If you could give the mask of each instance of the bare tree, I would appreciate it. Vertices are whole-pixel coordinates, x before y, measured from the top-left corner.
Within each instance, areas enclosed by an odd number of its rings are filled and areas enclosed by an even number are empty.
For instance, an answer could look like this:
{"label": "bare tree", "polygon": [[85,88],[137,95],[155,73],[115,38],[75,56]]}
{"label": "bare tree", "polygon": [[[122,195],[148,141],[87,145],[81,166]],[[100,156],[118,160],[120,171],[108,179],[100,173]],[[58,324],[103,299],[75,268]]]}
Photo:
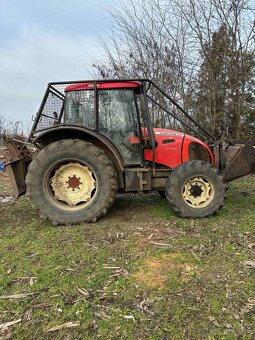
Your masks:
{"label": "bare tree", "polygon": [[13,135],[11,136],[23,135],[23,123],[20,121],[8,121],[5,117],[4,115],[0,115],[0,143],[4,142],[3,141],[3,136],[6,135]]}
{"label": "bare tree", "polygon": [[[227,128],[225,132],[233,136],[240,136],[244,128],[242,122],[247,110],[247,87],[254,76],[254,64],[253,62],[255,54],[255,30],[254,32],[255,19],[254,8],[251,7],[252,2],[248,0],[229,0],[225,1],[219,0],[208,1],[196,0],[191,0],[184,2],[175,1],[177,7],[178,6],[180,15],[184,17],[189,26],[192,33],[191,37],[199,49],[202,61],[207,64],[207,83],[203,84],[207,90],[208,96],[206,96],[208,110],[206,112],[209,117],[207,121],[212,127],[212,131],[215,133],[217,129],[216,125]],[[215,46],[215,34],[220,31],[225,34],[221,42],[218,38],[218,46]],[[225,92],[223,100],[218,101],[219,95]],[[220,63],[223,62],[221,74],[218,73]],[[225,73],[225,85],[222,78]],[[214,54],[211,53],[214,47]]]}
{"label": "bare tree", "polygon": [[10,133],[14,135],[23,134],[23,123],[20,121],[13,121],[15,122],[10,122]]}
{"label": "bare tree", "polygon": [[2,142],[2,140],[4,132],[6,128],[6,120],[4,116],[2,115],[0,115],[0,145]]}
{"label": "bare tree", "polygon": [[[245,106],[247,109],[247,90],[249,81],[247,75],[252,75],[252,66],[247,67],[248,59],[254,56],[254,10],[252,6],[252,0],[183,0],[123,0],[116,3],[109,11],[112,24],[112,31],[108,38],[101,41],[105,51],[105,58],[93,63],[97,73],[104,78],[142,77],[149,78],[159,83],[164,90],[195,116],[215,133],[223,133],[217,131],[217,126],[223,127],[227,126],[232,135],[239,135],[243,128],[242,124]],[[225,93],[223,98],[219,101],[219,88],[222,88],[222,78],[219,74],[216,60],[229,54],[222,62],[222,68],[227,79],[221,94]],[[153,119],[155,124],[168,125],[167,117],[159,110],[154,113]],[[198,81],[201,73],[206,68],[207,81],[202,84],[207,89],[207,93],[201,91],[201,82]],[[228,38],[224,54],[221,50],[216,56],[217,48],[223,48],[223,40]],[[201,108],[201,99],[207,109],[203,109],[201,113],[197,112],[198,102]],[[223,27],[225,36],[219,39],[219,31]],[[218,40],[214,37],[218,33]],[[221,44],[216,47],[216,42]]]}

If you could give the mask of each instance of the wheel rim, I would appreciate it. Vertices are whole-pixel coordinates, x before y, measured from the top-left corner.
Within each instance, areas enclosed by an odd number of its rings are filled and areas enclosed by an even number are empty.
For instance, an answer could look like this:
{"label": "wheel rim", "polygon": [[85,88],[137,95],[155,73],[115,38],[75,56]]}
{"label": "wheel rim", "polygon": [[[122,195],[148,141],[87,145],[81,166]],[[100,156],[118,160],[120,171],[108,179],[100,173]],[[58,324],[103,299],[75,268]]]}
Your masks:
{"label": "wheel rim", "polygon": [[51,192],[51,196],[53,199],[55,204],[57,203],[61,204],[61,208],[72,209],[77,208],[74,210],[81,208],[90,204],[94,197],[97,185],[95,176],[89,167],[85,165],[81,164],[77,162],[68,162],[70,163],[63,164],[56,168],[54,173],[52,173],[53,176],[49,178],[48,183],[49,183],[48,187]]}
{"label": "wheel rim", "polygon": [[203,176],[197,176],[191,178],[187,181],[185,183],[183,187],[183,197],[186,203],[191,207],[197,209],[199,209],[207,207],[212,201],[214,197],[215,193],[214,187],[210,180],[207,177]]}

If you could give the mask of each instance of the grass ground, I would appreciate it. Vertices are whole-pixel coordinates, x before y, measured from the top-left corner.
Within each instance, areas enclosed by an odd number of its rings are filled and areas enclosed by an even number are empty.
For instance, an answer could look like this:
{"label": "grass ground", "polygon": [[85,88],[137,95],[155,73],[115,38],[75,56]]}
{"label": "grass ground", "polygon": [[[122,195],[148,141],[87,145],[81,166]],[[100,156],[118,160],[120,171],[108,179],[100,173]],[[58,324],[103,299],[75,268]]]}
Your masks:
{"label": "grass ground", "polygon": [[[40,220],[25,197],[13,203],[0,203],[0,338],[27,339],[228,339],[254,339],[255,335],[255,281],[254,268],[246,266],[245,261],[254,261],[255,197],[255,175],[231,184],[224,209],[214,218],[199,220],[187,220],[176,217],[157,193],[119,196],[107,215],[95,224],[86,224],[70,227],[53,227],[49,222]],[[9,194],[8,182],[0,178],[0,195]],[[5,324],[16,320],[14,325]]]}

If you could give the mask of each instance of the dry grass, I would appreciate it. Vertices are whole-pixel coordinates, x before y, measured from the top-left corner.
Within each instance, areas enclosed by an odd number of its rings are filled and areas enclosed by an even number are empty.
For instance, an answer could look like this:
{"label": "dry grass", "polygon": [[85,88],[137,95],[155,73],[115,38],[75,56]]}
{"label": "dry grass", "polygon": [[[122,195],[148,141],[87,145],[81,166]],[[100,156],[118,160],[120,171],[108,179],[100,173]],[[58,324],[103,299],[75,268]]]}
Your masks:
{"label": "dry grass", "polygon": [[[0,297],[5,297],[0,300],[0,337],[19,339],[181,339],[254,339],[255,277],[253,268],[246,266],[245,261],[254,261],[255,186],[255,176],[231,184],[225,208],[214,218],[193,221],[177,218],[162,199],[155,193],[144,195],[120,195],[106,216],[95,224],[86,224],[70,227],[53,227],[49,222],[40,220],[25,197],[12,203],[0,203]],[[0,179],[0,196],[11,192],[7,181]]]}

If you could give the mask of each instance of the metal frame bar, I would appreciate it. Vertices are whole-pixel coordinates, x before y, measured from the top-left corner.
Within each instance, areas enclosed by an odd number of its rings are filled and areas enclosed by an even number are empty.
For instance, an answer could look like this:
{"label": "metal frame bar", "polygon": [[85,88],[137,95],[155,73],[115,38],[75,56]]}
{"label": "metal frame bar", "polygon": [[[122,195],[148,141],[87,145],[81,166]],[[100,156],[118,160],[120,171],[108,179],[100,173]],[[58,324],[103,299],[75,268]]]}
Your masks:
{"label": "metal frame bar", "polygon": [[37,113],[33,124],[30,132],[28,140],[30,141],[31,138],[33,134],[36,130],[36,128],[39,122],[41,115],[42,112],[45,104],[47,100],[49,92],[50,85],[49,83],[47,87],[41,103],[39,109]]}
{"label": "metal frame bar", "polygon": [[[113,82],[117,83],[131,81],[145,83],[152,85],[162,94],[174,105],[192,122],[199,128],[207,135],[211,138],[215,140],[215,137],[207,130],[193,118],[173,99],[157,85],[157,84],[150,80],[145,78],[137,78],[133,79],[111,79],[103,80],[105,79],[93,80],[87,80],[71,81],[51,82],[48,85],[47,91],[50,86],[59,85],[71,84],[88,83],[92,83],[96,86],[97,83],[106,83]],[[40,112],[41,107],[41,105],[39,110]],[[53,89],[57,91],[55,88]]]}
{"label": "metal frame bar", "polygon": [[155,175],[155,158],[156,140],[155,135],[152,124],[151,120],[148,114],[149,110],[148,109],[148,99],[145,87],[144,85],[142,89],[143,93],[142,108],[142,113],[144,116],[143,118],[148,130],[149,134],[149,140],[151,145],[150,145],[152,149],[152,163],[153,175]]}
{"label": "metal frame bar", "polygon": [[197,131],[193,128],[191,127],[187,124],[180,118],[178,118],[175,114],[170,112],[169,110],[165,109],[162,105],[157,102],[151,97],[148,94],[147,96],[153,103],[159,107],[168,114],[170,115],[186,127],[196,133],[202,138],[205,139],[205,136],[201,134],[201,133]]}
{"label": "metal frame bar", "polygon": [[98,94],[97,87],[97,83],[95,80],[94,85],[94,89],[93,87],[94,95],[94,107],[95,123],[95,131],[98,132],[99,128],[99,122],[98,105],[98,97],[97,92]]}
{"label": "metal frame bar", "polygon": [[[201,124],[200,124],[185,111],[181,106],[168,95],[153,82],[149,80],[146,80],[150,83],[162,94],[173,104],[182,112],[185,116],[199,128],[207,135],[211,138],[215,140],[216,140],[215,136],[214,136],[208,131],[204,128],[203,128]],[[167,113],[168,113],[164,108],[162,109]]]}
{"label": "metal frame bar", "polygon": [[[97,83],[108,83],[113,82],[118,83],[131,81],[136,82],[140,82],[142,86],[142,90],[145,98],[148,98],[150,100],[164,111],[179,121],[179,122],[192,131],[198,134],[201,138],[205,139],[205,136],[198,131],[193,128],[161,105],[155,100],[147,93],[151,85],[157,90],[175,106],[199,129],[203,131],[206,135],[215,141],[217,139],[199,123],[189,114],[173,99],[159,87],[159,86],[149,79],[136,78],[134,79],[111,79],[103,80],[105,79],[95,80],[86,80],[72,81],[50,82],[48,85],[41,104],[35,120],[30,133],[29,140],[35,131],[45,104],[48,96],[49,90],[50,92],[52,88],[56,94],[64,100],[65,96],[54,87],[54,85],[77,84],[86,83],[90,83],[94,84],[95,100],[94,110],[96,119],[96,131],[98,131],[97,93]],[[147,116],[146,122],[150,122],[148,126],[151,144],[153,151],[155,151],[155,138],[150,120]],[[145,100],[145,104],[147,107],[147,114],[148,112],[148,104],[146,99]],[[145,89],[145,83],[149,84],[149,88]]]}
{"label": "metal frame bar", "polygon": [[50,89],[49,89],[52,93],[56,95],[60,98],[64,100],[65,99],[65,95],[63,94],[59,91],[53,86],[50,86]]}

